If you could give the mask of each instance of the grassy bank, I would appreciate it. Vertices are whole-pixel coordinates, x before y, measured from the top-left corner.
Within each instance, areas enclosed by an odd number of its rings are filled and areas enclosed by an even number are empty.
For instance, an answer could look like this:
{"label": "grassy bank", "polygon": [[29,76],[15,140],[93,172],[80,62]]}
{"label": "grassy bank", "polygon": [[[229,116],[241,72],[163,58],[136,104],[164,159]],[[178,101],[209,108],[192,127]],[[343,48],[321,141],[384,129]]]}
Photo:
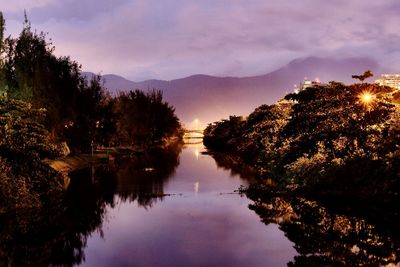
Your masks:
{"label": "grassy bank", "polygon": [[55,170],[62,173],[69,173],[73,171],[85,168],[91,166],[91,165],[100,163],[106,161],[108,161],[109,157],[108,155],[103,153],[99,154],[96,153],[93,157],[89,154],[85,154],[65,157],[66,158],[60,158],[52,160],[44,160],[45,163]]}
{"label": "grassy bank", "polygon": [[183,141],[177,137],[166,139],[161,144],[149,147],[145,149],[141,147],[114,147],[100,148],[94,151],[94,155],[88,154],[81,154],[73,155],[61,158],[53,159],[46,159],[42,161],[55,170],[63,174],[67,174],[73,171],[83,169],[95,165],[109,162],[110,161],[114,161],[116,158],[128,156],[131,157],[135,155],[139,155],[144,153],[147,151],[157,148],[167,149],[171,146],[175,146]]}
{"label": "grassy bank", "polygon": [[118,157],[136,154],[143,153],[143,150],[138,148],[120,147],[116,148],[104,148],[96,150],[93,155],[89,154],[81,154],[69,156],[50,160],[48,159],[42,161],[55,170],[64,174],[67,174],[73,171],[89,167],[93,165],[104,163],[111,161]]}

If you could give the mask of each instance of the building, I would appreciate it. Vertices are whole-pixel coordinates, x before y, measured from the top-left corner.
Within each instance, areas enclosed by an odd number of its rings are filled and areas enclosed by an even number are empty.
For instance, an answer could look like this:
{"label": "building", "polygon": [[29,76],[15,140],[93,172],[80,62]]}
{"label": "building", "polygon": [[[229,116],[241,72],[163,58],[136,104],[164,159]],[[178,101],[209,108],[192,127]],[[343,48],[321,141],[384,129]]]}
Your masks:
{"label": "building", "polygon": [[295,86],[295,88],[294,92],[297,93],[301,91],[306,89],[306,88],[318,86],[322,85],[322,84],[318,78],[315,79],[315,81],[308,80],[306,77],[302,83],[300,83],[300,86]]}
{"label": "building", "polygon": [[398,89],[400,90],[400,74],[383,74],[379,79],[375,80],[375,83],[380,85],[383,86],[387,86]]}

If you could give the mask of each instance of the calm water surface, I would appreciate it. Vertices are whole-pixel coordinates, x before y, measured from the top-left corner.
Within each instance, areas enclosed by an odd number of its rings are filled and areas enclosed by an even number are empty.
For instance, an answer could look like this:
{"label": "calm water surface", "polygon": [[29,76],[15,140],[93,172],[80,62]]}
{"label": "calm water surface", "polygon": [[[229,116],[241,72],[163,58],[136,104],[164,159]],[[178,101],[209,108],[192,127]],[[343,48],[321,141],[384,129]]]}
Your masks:
{"label": "calm water surface", "polygon": [[[204,149],[201,144],[184,147],[177,160],[159,159],[163,170],[158,174],[156,163],[150,160],[144,162],[141,168],[131,167],[117,174],[117,183],[109,185],[116,192],[104,207],[102,218],[102,222],[88,238],[86,246],[83,250],[84,256],[81,266],[279,266],[285,266],[296,254],[292,244],[276,224],[263,225],[258,215],[248,208],[249,200],[244,196],[234,193],[241,185],[247,185],[248,181],[218,166],[212,156],[201,154]],[[76,177],[72,182],[70,190],[74,191],[93,178],[94,184],[101,175],[97,173],[91,177]],[[168,196],[158,197],[162,194],[172,194]],[[168,161],[174,166],[165,166]]]}
{"label": "calm water surface", "polygon": [[71,182],[65,195],[57,201],[53,200],[43,209],[23,210],[10,214],[0,214],[0,266],[186,266],[335,266],[400,266],[400,199],[385,201],[330,198],[317,201],[297,195],[265,194],[257,195],[254,203],[234,191],[251,180],[251,170],[242,165],[232,156],[215,154],[211,156],[200,153],[205,149],[200,144],[135,155],[117,160],[109,164],[86,169],[71,174]]}

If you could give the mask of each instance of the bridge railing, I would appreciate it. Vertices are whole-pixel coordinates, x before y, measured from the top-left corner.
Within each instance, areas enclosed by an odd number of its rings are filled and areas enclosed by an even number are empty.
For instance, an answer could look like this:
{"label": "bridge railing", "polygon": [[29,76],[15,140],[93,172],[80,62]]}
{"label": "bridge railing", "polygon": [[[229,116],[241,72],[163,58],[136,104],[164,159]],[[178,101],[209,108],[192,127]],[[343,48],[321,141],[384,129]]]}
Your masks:
{"label": "bridge railing", "polygon": [[191,129],[187,129],[183,131],[186,133],[196,133],[203,134],[204,130]]}

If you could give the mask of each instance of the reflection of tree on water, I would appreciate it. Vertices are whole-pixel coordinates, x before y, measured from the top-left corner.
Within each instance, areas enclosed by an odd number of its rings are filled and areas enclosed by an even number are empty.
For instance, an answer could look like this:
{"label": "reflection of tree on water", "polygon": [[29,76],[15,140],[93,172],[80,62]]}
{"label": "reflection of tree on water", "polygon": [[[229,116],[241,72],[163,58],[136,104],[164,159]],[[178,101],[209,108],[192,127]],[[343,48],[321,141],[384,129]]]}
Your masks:
{"label": "reflection of tree on water", "polygon": [[5,215],[0,218],[0,266],[40,266],[57,265],[70,266],[80,263],[84,260],[84,254],[83,250],[86,245],[87,237],[98,228],[101,232],[101,226],[104,218],[107,205],[114,206],[115,179],[106,173],[102,172],[101,181],[94,186],[89,179],[85,179],[81,182],[79,187],[72,186],[68,191],[64,200],[60,201],[57,205],[50,205],[38,210],[26,210],[16,214],[11,214]]}
{"label": "reflection of tree on water", "polygon": [[[257,200],[250,208],[256,211],[264,223],[277,223],[284,232],[288,239],[295,243],[295,248],[299,254],[292,262],[288,263],[289,266],[379,266],[390,263],[397,263],[400,259],[400,240],[397,228],[386,228],[382,225],[370,224],[368,214],[365,214],[365,220],[359,217],[351,216],[354,210],[348,210],[346,214],[333,212],[324,207],[320,206],[317,202],[295,197],[291,198],[285,197],[265,197],[267,198]],[[381,213],[380,216],[385,218],[385,213]],[[395,212],[397,213],[398,207]]]}
{"label": "reflection of tree on water", "polygon": [[89,235],[97,230],[102,236],[102,224],[107,215],[106,208],[116,206],[116,196],[123,200],[136,201],[145,208],[151,206],[157,197],[162,198],[163,185],[174,172],[179,163],[179,154],[182,147],[176,147],[165,150],[155,150],[147,154],[135,156],[131,159],[119,160],[114,165],[97,167],[92,178],[92,168],[71,174],[71,183],[65,198],[57,206],[51,205],[39,210],[24,211],[18,214],[0,215],[0,266],[41,266],[56,265],[71,266],[80,263],[85,260],[84,249]]}
{"label": "reflection of tree on water", "polygon": [[112,171],[115,173],[117,182],[116,194],[123,200],[133,201],[137,201],[139,205],[146,207],[151,206],[158,199],[162,199],[164,195],[164,184],[174,173],[179,163],[179,156],[182,146],[169,147],[168,149],[155,149],[148,152],[148,153],[137,155],[132,158],[127,158],[117,161],[112,167]]}
{"label": "reflection of tree on water", "polygon": [[230,171],[231,176],[236,176],[237,174],[241,178],[245,180],[250,180],[254,179],[255,175],[255,170],[248,165],[247,165],[237,156],[224,153],[220,153],[214,152],[211,155],[215,161],[219,169],[220,168]]}
{"label": "reflection of tree on water", "polygon": [[[367,201],[363,199],[357,202],[353,199],[335,198],[321,199],[317,202],[301,197],[275,194],[270,190],[265,189],[260,190],[256,187],[251,187],[247,193],[248,197],[255,202],[249,207],[256,212],[265,224],[278,224],[286,237],[294,243],[294,247],[299,255],[294,257],[293,261],[289,262],[288,266],[379,266],[400,262],[400,229],[398,225],[400,218],[400,208],[398,199],[371,199]],[[219,167],[230,170],[232,174],[239,174],[242,178],[249,174],[249,168],[234,155],[213,153],[212,155]]]}

